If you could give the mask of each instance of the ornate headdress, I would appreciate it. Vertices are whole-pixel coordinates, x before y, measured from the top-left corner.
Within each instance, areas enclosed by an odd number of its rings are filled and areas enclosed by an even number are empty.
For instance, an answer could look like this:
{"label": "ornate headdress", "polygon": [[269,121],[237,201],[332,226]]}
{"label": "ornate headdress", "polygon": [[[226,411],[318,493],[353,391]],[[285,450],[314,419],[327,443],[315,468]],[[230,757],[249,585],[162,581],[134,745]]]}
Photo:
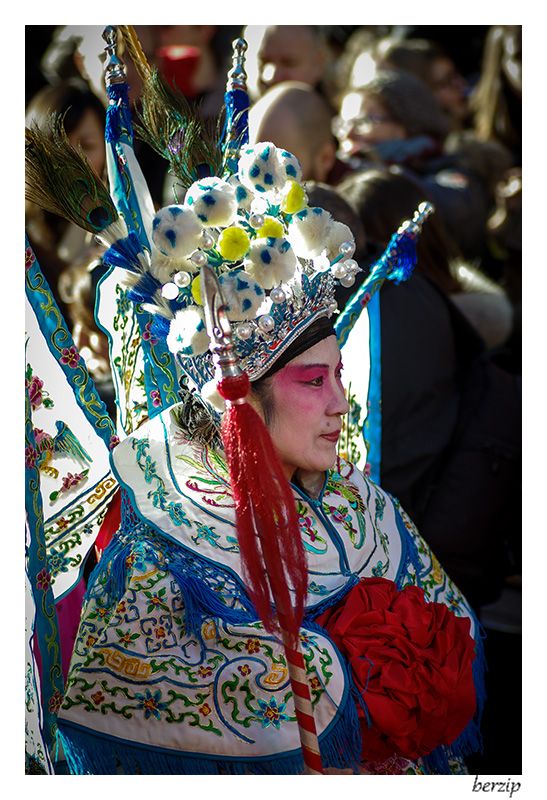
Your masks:
{"label": "ornate headdress", "polygon": [[[151,214],[143,194],[142,179],[132,151],[118,149],[110,156],[109,173],[114,205],[93,175],[71,150],[73,186],[83,188],[82,197],[73,198],[67,209],[62,208],[68,193],[59,192],[51,180],[51,163],[67,146],[57,125],[49,141],[36,130],[27,133],[27,162],[33,184],[42,186],[42,196],[33,198],[44,204],[44,192],[55,198],[55,210],[79,221],[108,245],[103,262],[124,269],[130,298],[140,310],[151,314],[142,338],[163,342],[176,365],[177,377],[186,376],[203,396],[215,403],[213,367],[200,292],[199,271],[206,263],[217,273],[238,356],[251,381],[265,374],[298,336],[319,317],[331,317],[337,310],[334,293],[337,282],[351,287],[360,268],[353,258],[355,243],[350,229],[321,208],[309,206],[297,158],[269,141],[248,146],[246,78],[243,63],[246,44],[242,39],[234,42],[234,65],[228,77],[224,130],[207,128],[190,108],[183,96],[167,85],[148,64],[130,25],[120,27],[144,86],[139,131],[170,163],[172,172],[185,191],[184,198]],[[105,32],[107,47],[106,80],[110,101],[107,117],[107,142],[132,138],[124,68],[116,53],[116,32],[112,27]],[[389,265],[382,277],[401,279],[411,270],[415,259],[402,248],[400,238],[392,242],[382,263]],[[132,178],[131,190],[138,200],[131,206],[131,192],[115,192],[124,168]]]}

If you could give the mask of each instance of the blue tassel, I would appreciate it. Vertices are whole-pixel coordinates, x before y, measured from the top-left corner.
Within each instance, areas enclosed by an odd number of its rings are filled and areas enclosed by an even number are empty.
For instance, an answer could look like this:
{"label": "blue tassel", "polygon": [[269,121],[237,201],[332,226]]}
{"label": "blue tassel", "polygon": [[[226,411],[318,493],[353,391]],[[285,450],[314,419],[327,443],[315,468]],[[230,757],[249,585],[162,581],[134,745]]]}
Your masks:
{"label": "blue tassel", "polygon": [[182,595],[185,607],[185,625],[188,632],[200,638],[202,624],[205,619],[213,617],[219,618],[224,622],[237,625],[244,625],[258,621],[258,616],[250,604],[248,609],[232,608],[223,603],[218,594],[208,587],[201,578],[191,575],[183,563],[177,564],[170,560],[169,569],[177,583]]}
{"label": "blue tassel", "polygon": [[128,236],[113,243],[104,254],[103,261],[106,266],[116,266],[136,272],[142,272],[142,268],[138,257],[144,252],[136,233],[132,230]]}
{"label": "blue tassel", "polygon": [[161,283],[154,276],[149,273],[144,273],[137,284],[128,291],[127,295],[130,300],[135,303],[140,303],[153,302],[156,291],[161,288]]}
{"label": "blue tassel", "polygon": [[391,239],[386,252],[382,258],[385,258],[388,266],[387,279],[392,281],[398,284],[408,279],[412,274],[416,265],[417,260],[416,243],[416,237],[403,232],[402,234],[394,234]]}
{"label": "blue tassel", "polygon": [[[60,719],[58,723],[59,735],[71,774],[182,774],[217,775],[221,774],[238,775],[250,774],[263,775],[290,775],[303,773],[303,759],[300,749],[284,755],[258,757],[253,759],[216,757],[212,755],[175,752],[164,748],[149,747],[87,729]],[[349,694],[344,708],[339,709],[339,716],[326,733],[319,737],[320,746],[324,767],[349,768],[358,771],[361,747],[360,728],[353,700]]]}

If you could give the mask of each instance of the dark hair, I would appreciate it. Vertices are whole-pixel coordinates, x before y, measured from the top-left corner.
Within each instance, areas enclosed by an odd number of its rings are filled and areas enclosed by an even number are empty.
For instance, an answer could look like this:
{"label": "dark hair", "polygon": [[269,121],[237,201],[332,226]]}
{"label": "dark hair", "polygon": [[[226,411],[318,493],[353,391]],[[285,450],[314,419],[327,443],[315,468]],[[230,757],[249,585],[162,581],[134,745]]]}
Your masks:
{"label": "dark hair", "polygon": [[66,80],[53,85],[48,85],[39,90],[29,102],[26,107],[25,122],[27,126],[34,122],[41,128],[47,121],[49,116],[54,113],[63,115],[63,122],[66,133],[70,135],[80,122],[86,111],[91,110],[96,114],[102,127],[105,117],[105,107],[101,100],[88,88],[81,81],[73,80]]}
{"label": "dark hair", "polygon": [[[429,200],[428,194],[417,181],[395,168],[372,170],[357,174],[344,181],[338,188],[360,217],[367,239],[383,247],[387,246],[392,235],[403,221],[410,218],[421,202]],[[424,226],[417,246],[418,258],[416,270],[427,276],[443,291],[448,294],[459,290],[459,284],[451,270],[451,263],[460,257],[458,249],[446,230],[438,214],[433,214]]]}
{"label": "dark hair", "polygon": [[366,237],[361,220],[355,210],[340,193],[337,188],[316,181],[305,181],[305,187],[309,202],[309,206],[318,206],[329,212],[336,221],[346,224],[354,236],[356,248],[354,258],[358,262],[364,257],[366,250]]}

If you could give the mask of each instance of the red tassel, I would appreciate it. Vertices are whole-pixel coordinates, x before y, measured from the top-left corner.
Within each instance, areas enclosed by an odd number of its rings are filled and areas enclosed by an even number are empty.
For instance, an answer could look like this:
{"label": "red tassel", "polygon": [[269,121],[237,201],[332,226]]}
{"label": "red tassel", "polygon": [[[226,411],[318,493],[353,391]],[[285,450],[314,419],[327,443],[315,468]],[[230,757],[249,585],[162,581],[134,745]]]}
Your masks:
{"label": "red tassel", "polygon": [[279,634],[281,627],[295,643],[298,638],[307,588],[307,568],[294,497],[269,433],[262,420],[250,404],[243,400],[249,389],[249,380],[245,373],[241,376],[224,378],[218,385],[219,393],[228,401],[222,424],[222,434],[236,509],[236,521],[244,576],[251,599],[262,622],[269,632]]}

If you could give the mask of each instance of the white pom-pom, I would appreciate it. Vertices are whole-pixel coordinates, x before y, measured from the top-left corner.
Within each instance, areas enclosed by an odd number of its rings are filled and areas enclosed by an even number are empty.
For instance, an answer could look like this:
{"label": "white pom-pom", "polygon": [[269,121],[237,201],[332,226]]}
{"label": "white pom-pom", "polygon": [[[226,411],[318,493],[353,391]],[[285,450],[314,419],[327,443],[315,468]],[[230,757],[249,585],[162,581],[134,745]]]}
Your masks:
{"label": "white pom-pom", "polygon": [[255,193],[264,195],[273,192],[281,192],[287,181],[292,180],[300,181],[302,174],[300,165],[296,157],[287,151],[276,147],[272,142],[261,142],[247,148],[243,152],[239,160],[238,169],[238,177],[243,186]]}
{"label": "white pom-pom", "polygon": [[225,411],[225,402],[224,400],[218,391],[217,386],[217,379],[212,379],[212,380],[204,384],[200,392],[202,398],[217,410],[221,412]]}
{"label": "white pom-pom", "polygon": [[206,227],[227,227],[233,223],[238,211],[238,203],[234,186],[219,178],[213,177],[208,177],[193,183],[188,190],[185,199],[185,206],[192,208],[201,222]]}
{"label": "white pom-pom", "polygon": [[234,188],[236,200],[237,201],[239,209],[245,209],[247,212],[250,208],[253,199],[253,193],[241,183],[237,175],[232,175],[227,182]]}
{"label": "white pom-pom", "polygon": [[197,270],[196,265],[186,257],[178,258],[170,258],[164,255],[154,246],[150,263],[150,271],[153,276],[157,278],[160,283],[164,284],[172,280],[173,275],[180,271],[193,272]]}
{"label": "white pom-pom", "polygon": [[355,241],[350,229],[346,224],[338,221],[333,221],[328,233],[326,241],[326,245],[328,257],[332,260],[340,255],[340,245],[347,243],[352,245],[352,248],[348,247],[344,248],[344,258],[349,258],[355,253]]}
{"label": "white pom-pom", "polygon": [[297,256],[302,258],[311,259],[319,255],[326,248],[326,244],[333,222],[330,213],[318,207],[306,208],[294,215],[289,225],[288,238]]}
{"label": "white pom-pom", "polygon": [[300,182],[302,178],[302,172],[300,164],[298,160],[294,155],[287,151],[279,148],[277,152],[278,172],[285,183],[288,180],[292,180]]}
{"label": "white pom-pom", "polygon": [[202,226],[196,215],[192,209],[178,205],[171,205],[160,209],[153,220],[152,241],[161,253],[170,258],[183,258],[188,255],[199,246],[202,230]]}
{"label": "white pom-pom", "polygon": [[266,238],[254,240],[247,258],[244,263],[246,271],[265,289],[270,289],[277,285],[288,281],[292,279],[298,264],[295,254],[288,241],[283,238]]}
{"label": "white pom-pom", "polygon": [[263,142],[245,149],[239,160],[238,169],[238,177],[243,186],[258,194],[264,194],[273,191],[277,188],[282,188],[284,181],[280,182],[278,172],[277,148],[270,142]]}
{"label": "white pom-pom", "polygon": [[230,320],[237,321],[253,319],[265,296],[264,290],[250,274],[241,269],[221,275],[219,281],[225,302],[226,312]]}
{"label": "white pom-pom", "polygon": [[171,322],[169,332],[166,339],[169,350],[173,353],[179,353],[187,357],[193,357],[207,351],[210,340],[207,333],[202,309],[191,306],[177,311]]}

